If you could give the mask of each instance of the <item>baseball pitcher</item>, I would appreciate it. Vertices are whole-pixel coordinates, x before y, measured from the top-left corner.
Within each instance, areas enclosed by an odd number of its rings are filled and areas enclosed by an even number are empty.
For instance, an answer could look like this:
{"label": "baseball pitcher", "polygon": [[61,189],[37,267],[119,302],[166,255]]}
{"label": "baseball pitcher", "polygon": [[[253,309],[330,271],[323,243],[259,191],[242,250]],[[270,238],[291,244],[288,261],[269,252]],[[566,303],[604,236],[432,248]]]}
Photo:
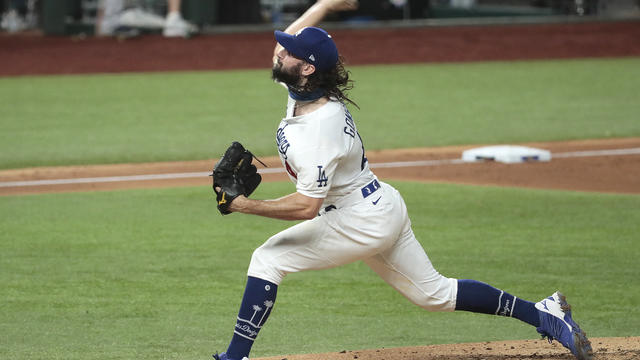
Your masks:
{"label": "baseball pitcher", "polygon": [[279,124],[275,136],[280,158],[296,191],[279,199],[257,200],[248,197],[262,181],[252,162],[254,156],[240,144],[235,141],[213,169],[213,184],[219,210],[223,215],[235,212],[288,220],[305,220],[269,238],[253,253],[249,267],[247,283],[230,344],[225,352],[213,355],[216,360],[246,360],[258,334],[273,310],[279,285],[289,273],[334,267],[361,260],[390,285],[415,304],[429,311],[468,311],[516,318],[535,327],[539,333],[551,340],[557,340],[581,360],[591,359],[592,350],[586,335],[573,320],[566,298],[557,292],[537,303],[526,301],[482,282],[449,278],[436,271],[414,234],[403,198],[396,189],[378,179],[369,166],[363,141],[347,105],[358,107],[347,95],[352,82],[332,37],[324,30],[314,26],[329,12],[356,8],[357,1],[320,0],[284,31],[275,31],[276,46],[272,76],[275,81],[286,86],[288,93],[286,114]]}

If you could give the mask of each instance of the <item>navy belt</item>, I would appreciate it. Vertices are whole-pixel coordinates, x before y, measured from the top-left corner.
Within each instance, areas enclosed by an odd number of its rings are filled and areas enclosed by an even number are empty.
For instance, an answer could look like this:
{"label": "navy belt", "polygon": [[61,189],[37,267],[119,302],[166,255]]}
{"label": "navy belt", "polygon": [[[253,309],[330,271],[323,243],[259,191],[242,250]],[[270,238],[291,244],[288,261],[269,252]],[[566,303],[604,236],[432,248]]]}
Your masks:
{"label": "navy belt", "polygon": [[[363,198],[366,198],[375,192],[381,187],[376,178],[369,183],[365,186],[360,189]],[[324,209],[325,213],[338,208],[334,205],[333,204],[326,206]],[[321,216],[320,212],[318,215]]]}

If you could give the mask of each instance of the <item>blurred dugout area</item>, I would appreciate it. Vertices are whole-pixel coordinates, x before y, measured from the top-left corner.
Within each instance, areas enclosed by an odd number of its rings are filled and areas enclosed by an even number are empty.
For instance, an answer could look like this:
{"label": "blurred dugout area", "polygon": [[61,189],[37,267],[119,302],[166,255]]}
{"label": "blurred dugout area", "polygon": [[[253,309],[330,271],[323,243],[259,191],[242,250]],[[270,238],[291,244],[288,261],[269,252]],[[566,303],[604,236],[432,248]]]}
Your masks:
{"label": "blurred dugout area", "polygon": [[[345,12],[329,16],[326,20],[354,24],[364,24],[376,21],[430,19],[510,17],[579,16],[591,17],[617,15],[639,15],[640,0],[361,0],[358,11]],[[203,32],[210,33],[222,28],[233,32],[237,25],[257,25],[261,28],[283,28],[306,10],[315,1],[307,0],[182,0],[181,9],[184,18]],[[0,24],[1,30],[9,32],[17,32],[31,29],[40,30],[49,35],[94,34],[98,17],[98,10],[105,0],[0,0],[2,18]],[[167,11],[167,0],[123,0],[126,9],[136,8],[142,9],[144,13],[162,17]],[[153,27],[142,27],[143,31],[154,32]]]}

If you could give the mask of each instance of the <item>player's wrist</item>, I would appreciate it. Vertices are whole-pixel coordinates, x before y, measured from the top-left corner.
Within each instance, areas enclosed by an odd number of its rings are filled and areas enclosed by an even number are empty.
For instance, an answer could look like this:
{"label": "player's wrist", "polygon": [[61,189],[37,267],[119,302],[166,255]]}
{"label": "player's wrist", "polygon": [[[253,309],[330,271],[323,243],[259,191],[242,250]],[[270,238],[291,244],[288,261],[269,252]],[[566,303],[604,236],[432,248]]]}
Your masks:
{"label": "player's wrist", "polygon": [[314,4],[323,8],[327,13],[334,12],[354,10],[358,8],[358,0],[319,0]]}
{"label": "player's wrist", "polygon": [[229,206],[229,210],[233,212],[239,212],[241,213],[245,211],[243,211],[246,207],[246,205],[248,198],[243,195],[239,195],[233,200]]}
{"label": "player's wrist", "polygon": [[319,10],[320,9],[327,12],[331,11],[331,5],[330,1],[324,0],[319,0],[314,4],[311,6],[317,10]]}

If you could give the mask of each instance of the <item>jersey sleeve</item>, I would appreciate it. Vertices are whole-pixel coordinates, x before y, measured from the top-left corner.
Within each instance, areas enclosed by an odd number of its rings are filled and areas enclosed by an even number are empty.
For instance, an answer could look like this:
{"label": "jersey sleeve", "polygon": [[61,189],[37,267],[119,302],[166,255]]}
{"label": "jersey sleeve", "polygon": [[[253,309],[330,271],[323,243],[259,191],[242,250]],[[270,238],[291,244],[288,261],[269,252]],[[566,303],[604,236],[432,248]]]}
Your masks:
{"label": "jersey sleeve", "polygon": [[320,148],[318,149],[310,149],[296,154],[296,159],[294,157],[292,166],[297,173],[297,179],[296,186],[297,192],[309,197],[318,198],[325,198],[332,185],[332,180],[334,177],[338,163],[341,157],[338,149],[326,149]]}

